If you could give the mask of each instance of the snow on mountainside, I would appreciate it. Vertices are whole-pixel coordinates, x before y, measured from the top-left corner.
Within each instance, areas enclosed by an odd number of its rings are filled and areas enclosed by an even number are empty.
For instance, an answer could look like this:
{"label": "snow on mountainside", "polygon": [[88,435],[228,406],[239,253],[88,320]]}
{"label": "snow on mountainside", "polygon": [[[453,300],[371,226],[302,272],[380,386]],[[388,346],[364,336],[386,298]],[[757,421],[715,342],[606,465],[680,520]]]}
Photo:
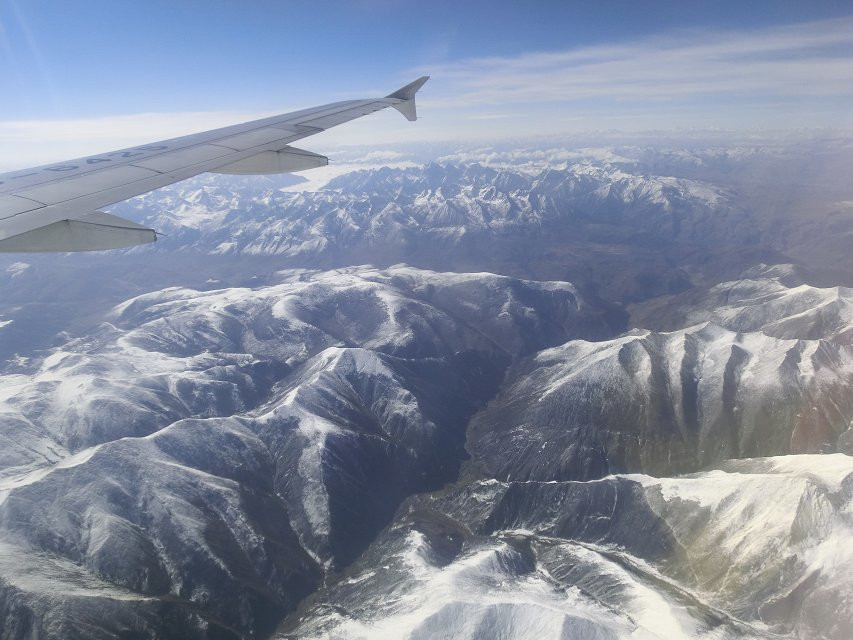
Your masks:
{"label": "snow on mountainside", "polygon": [[[251,256],[256,259],[275,256],[280,264],[326,268],[365,263],[383,266],[404,262],[424,268],[461,271],[488,271],[541,280],[556,279],[589,283],[615,299],[630,291],[633,300],[685,288],[688,276],[659,250],[665,243],[729,243],[735,252],[753,253],[757,232],[728,189],[683,178],[631,174],[614,167],[582,164],[543,170],[536,175],[472,164],[461,165],[433,163],[423,167],[376,169],[352,172],[334,179],[317,192],[292,192],[257,183],[237,190],[211,179],[199,178],[117,205],[116,212],[144,222],[165,234],[153,248],[137,249],[133,252],[191,251],[220,257]],[[590,270],[590,264],[601,264],[600,270]]]}
{"label": "snow on mountainside", "polygon": [[848,392],[853,381],[853,319],[849,311],[853,297],[847,288],[820,289],[803,285],[786,287],[775,278],[718,284],[686,315],[702,323],[672,332],[636,331],[602,342],[574,341],[543,351],[513,366],[498,397],[471,422],[467,447],[496,478],[552,480],[596,478],[613,472],[640,471],[658,474],[689,471],[730,458],[841,450],[850,452],[853,396]]}
{"label": "snow on mountainside", "polygon": [[[164,231],[163,249],[191,240],[212,252],[297,255],[328,251],[330,246],[349,247],[363,243],[408,242],[414,232],[457,243],[464,234],[475,232],[497,233],[571,218],[596,223],[640,221],[652,231],[674,236],[693,233],[696,225],[707,225],[711,210],[719,217],[732,208],[731,195],[718,187],[684,179],[633,175],[618,169],[587,165],[545,170],[534,177],[508,169],[498,170],[478,165],[431,164],[425,167],[357,171],[335,178],[322,191],[293,193],[279,189],[258,187],[236,191],[223,184],[202,178],[142,196],[122,207],[147,212],[144,223]],[[684,217],[705,217],[689,222],[690,228],[680,228]]]}
{"label": "snow on mountainside", "polygon": [[432,163],[422,166],[360,170],[337,176],[319,191],[291,191],[267,180],[241,181],[201,177],[116,205],[114,212],[138,220],[164,233],[153,247],[135,248],[130,255],[192,253],[207,261],[274,261],[277,266],[331,268],[357,264],[388,266],[403,262],[422,268],[461,272],[486,271],[528,279],[569,281],[610,301],[627,302],[685,290],[693,280],[715,279],[722,270],[729,277],[759,260],[782,261],[763,239],[775,229],[741,206],[738,194],[727,187],[679,177],[651,174],[617,164],[584,162],[544,167],[533,173],[510,167],[492,167],[474,163]]}
{"label": "snow on mountainside", "polygon": [[693,325],[705,322],[710,322],[739,333],[761,331],[769,336],[791,339],[823,339],[842,344],[850,342],[849,328],[853,325],[853,289],[839,286],[821,288],[805,284],[799,270],[792,265],[757,265],[742,274],[738,281],[718,283],[708,289],[690,293],[650,304],[651,311],[635,312],[635,321],[641,324],[659,322],[664,317],[670,325]]}
{"label": "snow on mountainside", "polygon": [[844,639],[853,631],[850,602],[853,557],[849,550],[853,458],[836,454],[739,460],[725,463],[718,469],[683,477],[611,476],[592,482],[472,482],[440,493],[409,499],[389,528],[340,581],[326,588],[282,628],[276,638],[371,637],[426,638],[452,628],[452,638],[482,638],[501,631],[520,638],[756,638],[787,637]]}
{"label": "snow on mountainside", "polygon": [[[2,566],[0,604],[6,637],[112,637],[127,628],[140,635],[204,638],[206,633],[261,634],[315,586],[325,571],[348,564],[374,536],[403,498],[451,479],[463,456],[462,445],[467,418],[492,394],[509,360],[577,335],[600,338],[609,333],[600,313],[566,283],[522,281],[488,274],[444,274],[400,267],[388,270],[357,268],[328,272],[287,271],[270,287],[203,292],[174,288],[143,295],[118,306],[99,330],[54,349],[30,375],[18,374],[0,379],[0,425],[6,441],[0,478],[0,544],[21,561]],[[102,619],[103,598],[122,602],[120,613]]]}
{"label": "snow on mountainside", "polygon": [[[709,288],[686,312],[714,314],[733,325],[728,329],[707,322],[666,334],[640,330],[601,342],[571,341],[524,358],[511,368],[495,400],[470,423],[466,446],[473,457],[456,486],[408,499],[393,522],[341,578],[319,591],[281,626],[275,638],[372,637],[427,638],[452,628],[452,638],[483,638],[502,632],[521,638],[847,638],[853,630],[849,511],[853,494],[853,458],[842,454],[749,458],[764,452],[845,448],[853,413],[848,397],[853,370],[846,290],[809,287],[798,283],[787,266],[757,267],[740,280]],[[652,477],[637,471],[666,474],[703,467],[703,471],[686,476]]]}

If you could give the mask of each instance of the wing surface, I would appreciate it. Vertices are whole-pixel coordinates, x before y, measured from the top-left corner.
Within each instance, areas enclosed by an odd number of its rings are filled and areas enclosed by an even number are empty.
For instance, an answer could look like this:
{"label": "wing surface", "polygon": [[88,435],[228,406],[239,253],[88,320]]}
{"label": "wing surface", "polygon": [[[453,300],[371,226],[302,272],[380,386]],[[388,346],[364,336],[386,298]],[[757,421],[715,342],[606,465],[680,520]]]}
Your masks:
{"label": "wing surface", "polygon": [[0,175],[0,252],[39,251],[84,251],[123,247],[155,241],[157,233],[130,221],[97,211],[101,208],[205,172],[240,174],[261,174],[293,172],[325,165],[328,161],[326,157],[289,146],[293,142],[388,107],[396,108],[409,120],[416,120],[415,94],[427,80],[426,75],[384,98],[343,101],[154,143]]}

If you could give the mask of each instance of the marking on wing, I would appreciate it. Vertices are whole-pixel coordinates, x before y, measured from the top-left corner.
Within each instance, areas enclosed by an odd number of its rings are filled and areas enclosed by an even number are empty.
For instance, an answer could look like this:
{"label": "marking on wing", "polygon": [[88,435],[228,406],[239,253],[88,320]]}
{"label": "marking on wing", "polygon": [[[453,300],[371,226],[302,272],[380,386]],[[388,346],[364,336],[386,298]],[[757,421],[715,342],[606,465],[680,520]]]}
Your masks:
{"label": "marking on wing", "polygon": [[[149,145],[69,161],[65,163],[34,168],[21,172],[14,172],[0,175],[0,193],[16,194],[40,184],[60,181],[97,173],[119,166],[146,166],[148,159],[163,158],[178,152],[207,144],[212,145],[221,140],[258,129],[265,129],[278,132],[269,134],[270,138],[283,140],[283,145],[321,131],[317,128],[288,124],[282,116],[275,119],[264,119],[265,125],[255,125],[251,123],[235,125],[221,129],[164,141]],[[237,150],[224,144],[223,147],[233,152]]]}
{"label": "marking on wing", "polygon": [[158,175],[156,171],[135,166],[112,167],[104,170],[38,186],[16,192],[16,195],[48,204],[56,204],[109,189],[116,186],[121,186]]}
{"label": "marking on wing", "polygon": [[43,183],[56,181],[66,178],[95,173],[108,168],[127,165],[139,158],[158,154],[169,148],[164,142],[159,144],[143,145],[135,148],[110,152],[91,157],[78,159],[59,164],[48,165],[27,170],[23,172],[14,172],[0,175],[0,193],[18,193],[23,190]]}
{"label": "marking on wing", "polygon": [[[18,191],[14,195],[43,200],[48,205],[62,205],[69,216],[79,212],[86,212],[121,201],[202,173],[208,170],[255,154],[266,149],[276,149],[286,146],[289,141],[304,137],[304,133],[292,133],[282,138],[283,130],[278,130],[273,142],[243,151],[238,151],[212,144],[203,144],[137,161],[133,164],[88,173]],[[18,215],[10,212],[10,218]],[[19,214],[27,214],[27,209]]]}

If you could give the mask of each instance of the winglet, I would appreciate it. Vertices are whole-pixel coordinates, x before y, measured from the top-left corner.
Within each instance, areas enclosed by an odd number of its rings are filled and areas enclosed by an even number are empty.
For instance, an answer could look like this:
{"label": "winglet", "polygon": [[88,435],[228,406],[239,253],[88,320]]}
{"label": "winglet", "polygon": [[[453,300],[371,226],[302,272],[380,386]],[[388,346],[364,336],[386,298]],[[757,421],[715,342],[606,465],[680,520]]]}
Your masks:
{"label": "winglet", "polygon": [[423,76],[390,94],[385,98],[400,100],[401,102],[391,105],[406,117],[410,121],[414,121],[417,119],[415,98],[417,92],[429,78],[429,76]]}

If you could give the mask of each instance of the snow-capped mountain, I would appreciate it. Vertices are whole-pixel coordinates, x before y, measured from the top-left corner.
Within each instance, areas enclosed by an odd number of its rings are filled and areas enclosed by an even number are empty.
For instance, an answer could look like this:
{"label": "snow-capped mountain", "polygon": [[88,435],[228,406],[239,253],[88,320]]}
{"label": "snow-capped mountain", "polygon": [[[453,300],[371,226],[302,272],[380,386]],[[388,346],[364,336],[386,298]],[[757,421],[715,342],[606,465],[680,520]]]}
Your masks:
{"label": "snow-capped mountain", "polygon": [[[331,180],[321,192],[291,192],[258,180],[236,192],[226,183],[203,178],[138,197],[126,205],[144,213],[144,221],[168,234],[177,233],[175,240],[168,236],[162,246],[166,249],[194,231],[200,234],[201,246],[211,251],[229,253],[300,255],[324,250],[331,244],[345,249],[362,244],[390,245],[408,240],[415,233],[441,240],[458,242],[466,234],[485,232],[497,234],[524,227],[535,227],[570,219],[604,225],[618,220],[642,222],[645,230],[675,237],[690,233],[714,212],[717,224],[722,211],[733,208],[731,192],[696,180],[630,174],[619,169],[588,165],[575,165],[546,170],[534,175],[506,169],[499,170],[476,164],[462,165],[434,163],[421,167],[356,171]],[[235,220],[239,212],[240,224],[228,243],[216,242],[227,235],[225,221]],[[684,217],[693,217],[689,229],[680,227]]]}
{"label": "snow-capped mountain", "polygon": [[[690,279],[666,257],[671,247],[690,247],[681,253],[724,243],[735,252],[753,253],[758,232],[729,189],[695,180],[630,173],[610,165],[573,164],[532,173],[475,164],[431,163],[426,166],[355,171],[333,179],[321,191],[309,192],[291,191],[266,181],[235,182],[200,178],[137,198],[116,208],[116,212],[140,220],[165,234],[154,247],[136,252],[202,251],[205,255],[275,257],[278,264],[327,268],[366,263],[384,267],[402,262],[429,269],[496,272],[525,278],[566,280],[605,292],[609,297],[621,300],[629,291],[632,300],[685,289]],[[742,269],[753,263],[744,257],[735,259]],[[695,263],[709,257],[693,257]]]}

